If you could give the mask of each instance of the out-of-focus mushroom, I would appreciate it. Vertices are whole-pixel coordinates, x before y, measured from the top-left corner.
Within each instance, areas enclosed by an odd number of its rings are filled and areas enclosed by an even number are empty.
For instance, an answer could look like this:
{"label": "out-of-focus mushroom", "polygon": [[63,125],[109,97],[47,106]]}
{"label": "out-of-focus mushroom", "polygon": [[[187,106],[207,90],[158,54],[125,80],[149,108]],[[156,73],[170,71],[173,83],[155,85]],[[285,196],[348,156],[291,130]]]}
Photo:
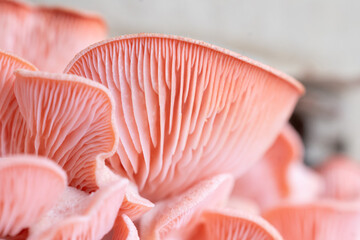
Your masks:
{"label": "out-of-focus mushroom", "polygon": [[56,202],[66,186],[66,174],[60,167],[48,159],[34,156],[18,155],[14,156],[0,158],[0,237],[10,237],[15,236],[22,231],[38,221]]}
{"label": "out-of-focus mushroom", "polygon": [[195,40],[172,36],[153,34],[140,34],[121,37],[96,44],[79,53],[67,67],[65,72],[83,76],[103,84],[110,89],[115,99],[117,122],[120,138],[117,154],[110,158],[112,169],[136,183],[140,193],[152,201],[158,201],[179,194],[202,179],[226,172],[240,174],[262,156],[285,123],[303,91],[302,85],[292,78],[275,70],[247,58],[218,47]]}
{"label": "out-of-focus mushroom", "polygon": [[77,52],[91,44],[99,41],[105,39],[107,32],[107,28],[103,19],[96,14],[77,11],[60,7],[32,6],[22,1],[6,0],[0,0],[0,49],[12,52],[28,60],[38,66],[41,70],[53,72],[61,71]]}
{"label": "out-of-focus mushroom", "polygon": [[318,169],[319,172],[323,178],[325,183],[325,187],[323,197],[328,198],[333,198],[341,200],[360,200],[360,165],[354,160],[342,155],[338,155],[332,157],[325,161],[323,165]]}
{"label": "out-of-focus mushroom", "polygon": [[299,202],[310,201],[316,199],[320,194],[323,187],[323,183],[320,177],[313,171],[302,163],[303,151],[303,146],[299,136],[291,126],[287,125],[281,132],[273,144],[269,149],[261,160],[254,164],[250,170],[236,180],[232,196],[248,198],[254,200],[263,210],[274,206],[284,201]]}
{"label": "out-of-focus mushroom", "polygon": [[321,240],[360,239],[360,207],[359,202],[352,202],[354,203],[335,201],[322,201],[318,202],[299,205],[292,204],[279,206],[264,213],[263,217],[271,223],[280,233],[284,239],[299,240]]}

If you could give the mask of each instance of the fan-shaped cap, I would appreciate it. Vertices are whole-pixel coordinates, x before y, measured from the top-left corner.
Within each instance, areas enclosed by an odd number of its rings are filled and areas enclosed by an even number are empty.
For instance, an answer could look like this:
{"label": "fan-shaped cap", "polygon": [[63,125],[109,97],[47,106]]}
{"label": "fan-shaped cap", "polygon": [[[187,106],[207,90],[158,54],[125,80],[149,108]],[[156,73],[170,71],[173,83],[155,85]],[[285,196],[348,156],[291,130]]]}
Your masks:
{"label": "fan-shaped cap", "polygon": [[284,239],[299,240],[321,240],[356,239],[360,239],[360,207],[359,203],[349,203],[330,201],[298,205],[284,205],[270,210],[262,216],[271,223],[280,233]]}
{"label": "fan-shaped cap", "polygon": [[34,156],[20,155],[15,156],[0,158],[0,237],[15,236],[24,229],[29,227],[37,221],[54,205],[66,186],[66,174],[60,167],[48,159]]}
{"label": "fan-shaped cap", "polygon": [[262,159],[252,166],[250,170],[236,180],[233,195],[252,199],[257,202],[262,209],[268,208],[278,204],[281,201],[296,201],[294,202],[313,200],[319,195],[322,188],[322,183],[320,177],[310,170],[305,167],[302,162],[303,150],[303,146],[299,136],[291,126],[287,125],[283,129],[273,144],[266,153]]}
{"label": "fan-shaped cap", "polygon": [[118,218],[122,218],[123,215],[127,215],[126,216],[131,218],[131,220],[136,220],[142,215],[147,212],[152,208],[154,207],[154,204],[148,200],[140,196],[137,190],[136,186],[133,185],[135,184],[129,184],[126,191],[124,198],[124,200],[119,211],[119,215]]}
{"label": "fan-shaped cap", "polygon": [[113,101],[107,89],[99,84],[77,76],[62,74],[52,74],[41,72],[32,72],[20,69],[16,74],[14,90],[21,114],[26,122],[27,130],[24,152],[49,157],[65,169],[68,175],[70,185],[80,188],[89,192],[95,190],[107,177],[111,174],[110,169],[106,174],[104,159],[112,155],[117,145],[117,132],[114,126]]}
{"label": "fan-shaped cap", "polygon": [[138,185],[141,194],[153,202],[180,193],[201,179],[224,172],[241,173],[264,153],[288,118],[298,98],[303,93],[303,88],[296,80],[247,58],[217,47],[195,40],[172,36],[153,34],[140,34],[121,37],[96,44],[78,54],[68,66],[65,72],[87,77],[107,86],[113,94],[117,105],[117,124],[119,128],[120,138],[117,154],[111,158],[112,167],[120,173],[127,176]]}
{"label": "fan-shaped cap", "polygon": [[201,223],[199,224],[194,232],[194,235],[189,239],[206,240],[223,240],[236,239],[267,240],[282,240],[282,238],[278,231],[265,220],[259,216],[249,214],[245,214],[241,212],[237,211],[221,210],[223,211],[205,211],[202,215]]}
{"label": "fan-shaped cap", "polygon": [[12,55],[5,52],[0,51],[0,127],[0,157],[8,155],[14,153],[19,153],[24,151],[20,148],[25,144],[23,144],[25,133],[25,124],[19,111],[15,96],[13,92],[14,79],[15,79],[14,71],[19,68],[31,70],[37,70],[34,66],[24,60]]}
{"label": "fan-shaped cap", "polygon": [[47,7],[43,6],[39,7],[29,5],[23,2],[10,0],[0,0],[0,40],[0,49],[13,52],[31,61],[42,70],[54,72],[61,71],[76,53],[89,45],[105,38],[107,30],[104,21],[100,16],[90,13],[80,12],[69,9],[57,7]]}
{"label": "fan-shaped cap", "polygon": [[114,224],[119,207],[120,208],[128,181],[123,179],[122,179],[105,186],[104,186],[95,192],[89,195],[79,190],[70,187],[66,192],[58,203],[37,225],[30,229],[30,233],[29,240],[58,240],[63,239],[94,240],[101,239],[106,233],[110,231]]}
{"label": "fan-shaped cap", "polygon": [[140,224],[140,235],[141,239],[167,239],[179,235],[184,239],[191,231],[195,226],[203,210],[208,208],[223,207],[231,191],[233,184],[233,180],[232,175],[222,174],[203,181],[192,187],[182,194],[161,202],[156,203],[155,207],[143,216],[142,216]]}
{"label": "fan-shaped cap", "polygon": [[318,170],[325,182],[325,187],[324,191],[323,196],[329,198],[333,198],[341,200],[351,200],[360,199],[360,165],[354,160],[342,155],[337,155],[329,158],[324,163]]}
{"label": "fan-shaped cap", "polygon": [[115,223],[113,233],[113,240],[139,240],[138,232],[137,229],[134,224],[128,216],[123,214],[121,217],[118,217],[116,222]]}

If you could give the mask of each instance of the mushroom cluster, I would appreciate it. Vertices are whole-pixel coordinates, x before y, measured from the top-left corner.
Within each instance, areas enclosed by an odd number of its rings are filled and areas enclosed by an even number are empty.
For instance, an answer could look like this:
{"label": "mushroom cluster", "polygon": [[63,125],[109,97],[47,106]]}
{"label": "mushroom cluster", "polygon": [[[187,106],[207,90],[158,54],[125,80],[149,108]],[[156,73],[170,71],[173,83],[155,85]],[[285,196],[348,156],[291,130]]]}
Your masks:
{"label": "mushroom cluster", "polygon": [[0,109],[0,238],[41,240],[82,239],[156,240],[165,239],[265,239],[273,240],[290,239],[360,239],[360,207],[360,186],[356,182],[360,175],[360,167],[343,157],[341,161],[337,158],[316,172],[303,164],[303,146],[297,133],[287,122],[299,98],[304,92],[303,86],[293,78],[267,66],[235,53],[197,40],[162,34],[144,34],[128,35],[106,40],[106,25],[100,16],[68,9],[34,6],[21,2],[0,0]]}

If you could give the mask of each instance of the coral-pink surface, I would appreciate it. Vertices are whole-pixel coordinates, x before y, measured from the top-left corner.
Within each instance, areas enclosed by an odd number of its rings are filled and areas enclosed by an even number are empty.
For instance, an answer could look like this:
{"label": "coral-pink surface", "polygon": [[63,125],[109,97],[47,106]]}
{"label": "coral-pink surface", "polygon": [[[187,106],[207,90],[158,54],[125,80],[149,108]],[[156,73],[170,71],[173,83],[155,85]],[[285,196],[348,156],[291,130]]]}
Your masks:
{"label": "coral-pink surface", "polygon": [[[101,17],[68,9],[33,6],[21,2],[0,0],[0,47],[5,51],[0,51],[0,239],[121,239],[256,239],[339,239],[343,237],[360,236],[359,223],[358,185],[352,183],[358,174],[355,167],[343,160],[339,167],[324,166],[317,173],[303,164],[303,147],[299,136],[287,123],[297,101],[304,91],[302,85],[292,78],[274,69],[235,53],[197,40],[161,34],[140,34],[123,36],[89,45],[105,37],[105,24]],[[8,52],[13,52],[34,63],[34,65]]]}

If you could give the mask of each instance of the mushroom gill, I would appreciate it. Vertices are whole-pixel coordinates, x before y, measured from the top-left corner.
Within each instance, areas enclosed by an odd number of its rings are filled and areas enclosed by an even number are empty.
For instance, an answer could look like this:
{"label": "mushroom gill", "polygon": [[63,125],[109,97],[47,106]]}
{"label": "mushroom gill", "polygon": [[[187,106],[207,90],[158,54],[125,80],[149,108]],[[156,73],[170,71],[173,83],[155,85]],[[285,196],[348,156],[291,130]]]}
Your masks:
{"label": "mushroom gill", "polygon": [[45,156],[53,160],[61,166],[67,173],[70,185],[89,192],[96,190],[103,182],[112,177],[111,172],[105,165],[104,159],[110,156],[114,153],[118,138],[116,129],[113,125],[113,101],[107,89],[99,84],[80,77],[63,74],[54,74],[23,70],[17,70],[14,91],[21,115],[26,123],[26,131],[24,143],[24,153]]}
{"label": "mushroom gill", "polygon": [[34,66],[26,61],[8,53],[0,51],[0,157],[6,156],[11,154],[24,152],[24,139],[26,132],[26,125],[20,113],[18,105],[14,93],[14,84],[15,78],[14,71],[19,68],[31,70],[38,70]]}
{"label": "mushroom gill", "polygon": [[139,240],[138,232],[136,227],[129,217],[128,216],[123,214],[116,222],[114,226],[114,229],[112,239],[117,240]]}
{"label": "mushroom gill", "polygon": [[242,212],[235,212],[232,210],[224,210],[220,211],[212,210],[208,210],[210,211],[205,211],[202,215],[201,223],[198,226],[194,235],[189,239],[208,240],[230,240],[240,239],[263,240],[281,240],[283,239],[277,230],[265,220],[259,216],[246,214]]}

